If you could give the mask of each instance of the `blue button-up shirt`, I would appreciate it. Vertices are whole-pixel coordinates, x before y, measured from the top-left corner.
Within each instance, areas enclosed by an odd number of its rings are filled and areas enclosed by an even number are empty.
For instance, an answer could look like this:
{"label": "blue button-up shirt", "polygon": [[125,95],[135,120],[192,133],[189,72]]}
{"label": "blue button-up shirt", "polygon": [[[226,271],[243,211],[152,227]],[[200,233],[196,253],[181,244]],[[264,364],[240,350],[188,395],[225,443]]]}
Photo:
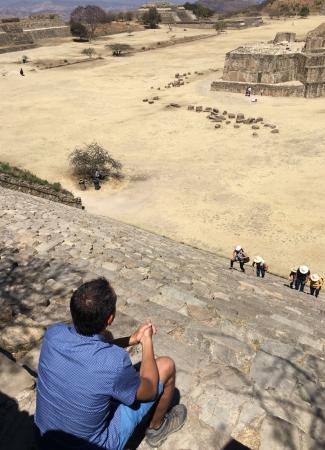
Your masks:
{"label": "blue button-up shirt", "polygon": [[117,346],[104,342],[100,335],[96,335],[89,337],[78,334],[74,327],[63,324],[56,324],[47,329],[43,341],[38,371],[37,393],[35,422],[42,435],[46,433],[50,435],[58,431],[80,438],[84,441],[94,444],[102,448],[112,450],[117,448],[119,440],[119,404],[133,405],[140,382],[139,375],[134,368],[126,351]]}

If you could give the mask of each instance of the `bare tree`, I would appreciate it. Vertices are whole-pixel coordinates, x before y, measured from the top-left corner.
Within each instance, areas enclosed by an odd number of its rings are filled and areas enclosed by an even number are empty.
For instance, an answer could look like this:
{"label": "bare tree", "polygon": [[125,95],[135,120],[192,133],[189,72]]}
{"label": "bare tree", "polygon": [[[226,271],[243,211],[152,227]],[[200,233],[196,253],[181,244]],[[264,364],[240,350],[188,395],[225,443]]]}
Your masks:
{"label": "bare tree", "polygon": [[118,43],[114,43],[116,44],[110,44],[106,47],[109,47],[112,51],[113,56],[122,56],[122,53],[125,52],[129,52],[132,50],[132,46],[128,45],[130,44]]}
{"label": "bare tree", "polygon": [[99,25],[105,23],[109,21],[107,14],[103,9],[95,5],[90,5],[83,7],[84,6],[79,6],[73,10],[71,14],[70,23],[78,23],[87,26],[88,36],[89,40],[92,40],[95,36],[96,31]]}
{"label": "bare tree", "polygon": [[71,167],[75,176],[90,180],[94,177],[95,172],[98,170],[103,177],[107,177],[122,178],[121,170],[122,168],[122,164],[111,156],[108,151],[96,142],[80,147],[76,147],[69,157]]}

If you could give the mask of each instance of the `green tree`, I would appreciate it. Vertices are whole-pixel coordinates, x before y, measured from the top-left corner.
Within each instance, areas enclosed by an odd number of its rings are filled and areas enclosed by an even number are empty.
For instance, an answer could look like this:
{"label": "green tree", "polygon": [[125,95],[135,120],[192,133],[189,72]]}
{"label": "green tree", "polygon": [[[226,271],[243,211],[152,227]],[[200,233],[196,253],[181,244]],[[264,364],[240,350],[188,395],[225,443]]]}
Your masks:
{"label": "green tree", "polygon": [[215,23],[215,27],[216,31],[221,31],[225,29],[226,27],[226,22],[223,20],[219,20]]}
{"label": "green tree", "polygon": [[305,5],[301,7],[299,14],[301,17],[305,17],[309,16],[310,12],[309,7],[306,5]]}
{"label": "green tree", "polygon": [[212,10],[205,6],[199,3],[191,3],[187,2],[183,5],[185,9],[190,10],[199,18],[206,18],[211,17],[214,13]]}
{"label": "green tree", "polygon": [[72,36],[73,36],[77,37],[82,40],[88,40],[88,31],[85,25],[81,24],[80,22],[76,22],[71,20],[70,23],[70,28]]}
{"label": "green tree", "polygon": [[144,13],[142,17],[142,21],[144,25],[148,26],[149,28],[153,29],[157,28],[159,23],[161,20],[160,14],[158,12],[157,8],[153,7],[148,9],[150,10],[149,11]]}

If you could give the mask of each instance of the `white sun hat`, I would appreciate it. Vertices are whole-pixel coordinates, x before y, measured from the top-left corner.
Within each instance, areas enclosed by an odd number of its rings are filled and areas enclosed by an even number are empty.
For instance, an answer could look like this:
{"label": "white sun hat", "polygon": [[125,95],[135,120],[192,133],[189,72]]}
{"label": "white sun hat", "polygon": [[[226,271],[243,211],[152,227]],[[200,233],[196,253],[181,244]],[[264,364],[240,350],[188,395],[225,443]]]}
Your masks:
{"label": "white sun hat", "polygon": [[304,265],[302,265],[299,267],[299,271],[303,274],[307,274],[309,269],[308,270],[308,266]]}
{"label": "white sun hat", "polygon": [[316,282],[320,280],[320,276],[316,273],[315,273],[310,276],[310,277],[313,282]]}
{"label": "white sun hat", "polygon": [[291,272],[296,273],[297,272],[297,268],[296,267],[292,267],[291,270]]}
{"label": "white sun hat", "polygon": [[241,245],[237,245],[235,248],[236,251],[240,251],[242,249]]}
{"label": "white sun hat", "polygon": [[263,257],[257,256],[254,258],[254,262],[258,264],[260,263],[264,263],[264,260],[261,258]]}

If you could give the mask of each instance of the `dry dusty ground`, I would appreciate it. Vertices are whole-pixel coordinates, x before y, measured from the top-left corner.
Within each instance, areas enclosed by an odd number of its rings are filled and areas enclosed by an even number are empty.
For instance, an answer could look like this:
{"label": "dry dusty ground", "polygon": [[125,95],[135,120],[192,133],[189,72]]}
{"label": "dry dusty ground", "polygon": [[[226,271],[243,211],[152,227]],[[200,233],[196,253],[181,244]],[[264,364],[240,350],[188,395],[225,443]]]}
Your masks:
{"label": "dry dusty ground", "polygon": [[[95,42],[94,47],[106,58],[100,62],[91,62],[63,68],[31,71],[32,65],[26,66],[26,77],[18,76],[20,53],[0,55],[0,79],[1,101],[0,120],[1,138],[0,159],[28,169],[52,181],[60,181],[66,187],[80,194],[69,176],[67,156],[76,145],[97,140],[110,150],[114,156],[122,161],[129,178],[118,188],[108,185],[98,192],[91,189],[80,195],[89,211],[112,217],[228,256],[233,246],[240,242],[251,255],[261,254],[275,272],[285,274],[292,265],[308,263],[314,271],[325,271],[325,179],[324,175],[325,99],[274,98],[262,96],[255,105],[242,95],[210,92],[210,82],[221,75],[225,52],[247,42],[272,39],[277,31],[296,31],[300,37],[323,21],[325,17],[312,17],[305,20],[276,21],[262,27],[230,32],[194,42],[120,58],[113,58],[104,46],[109,43],[124,42],[139,47],[171,38],[166,29],[138,32],[132,36],[118,35]],[[253,138],[249,126],[234,129],[232,124],[217,131],[204,114],[187,111],[188,104],[218,107],[229,111],[262,116],[268,121],[279,126],[280,134],[273,136],[268,128],[260,130],[258,138]],[[27,51],[33,63],[38,59],[78,59],[84,44],[67,41],[58,45]],[[178,88],[164,89],[165,84],[173,79],[175,72],[203,71],[203,75],[190,77],[190,83]],[[207,33],[207,30],[178,30],[171,33],[180,36]],[[143,97],[159,95],[161,100],[151,105],[142,102]],[[184,106],[178,109],[165,108],[172,101]]]}

